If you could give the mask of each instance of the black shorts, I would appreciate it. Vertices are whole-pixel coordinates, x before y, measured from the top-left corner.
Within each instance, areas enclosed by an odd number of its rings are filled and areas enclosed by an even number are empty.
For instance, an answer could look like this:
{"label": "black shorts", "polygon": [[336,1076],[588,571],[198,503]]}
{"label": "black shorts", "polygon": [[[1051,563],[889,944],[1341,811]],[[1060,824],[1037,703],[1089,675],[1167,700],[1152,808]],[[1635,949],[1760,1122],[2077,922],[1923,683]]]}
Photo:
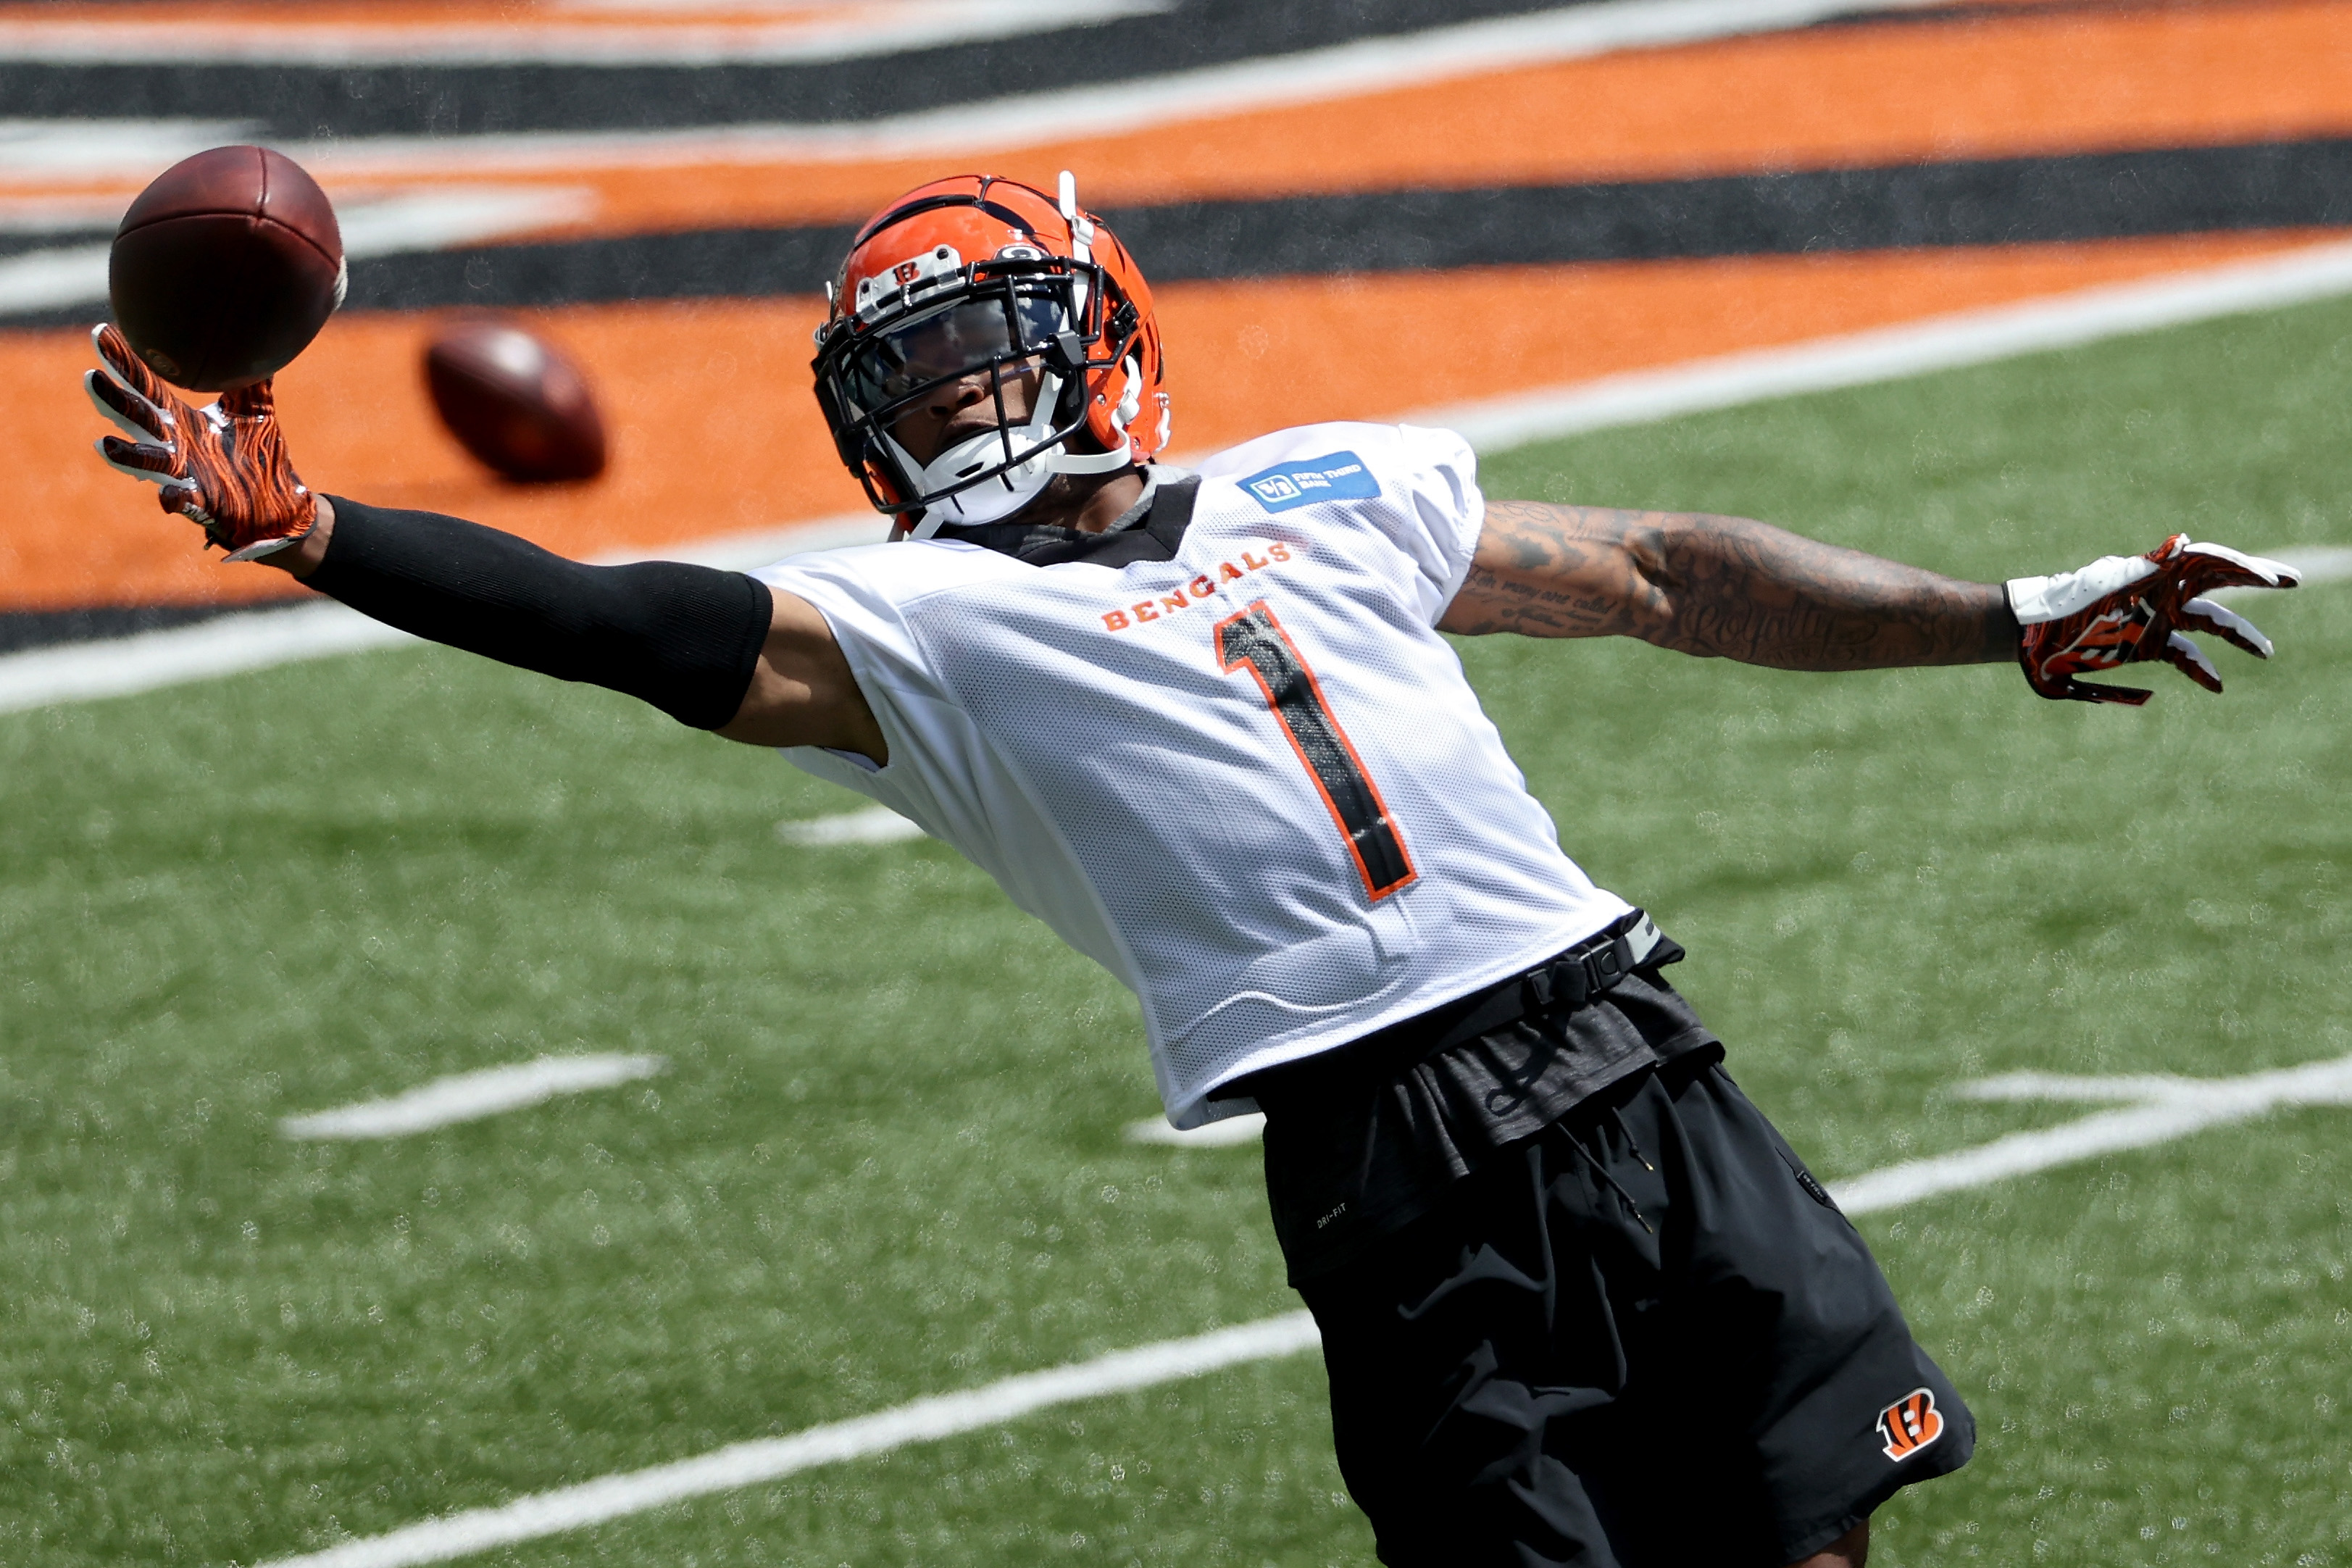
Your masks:
{"label": "black shorts", "polygon": [[1834,1542],[1900,1487],[1958,1469],[1972,1453],[1974,1421],[1948,1382],[1915,1342],[1859,1234],[1708,1053],[1644,1071],[1578,1106],[1558,1123],[1456,1183],[1446,1202],[1352,1264],[1301,1287],[1324,1335],[1339,1463],[1389,1565],[1573,1563],[1596,1568],[1780,1568]]}

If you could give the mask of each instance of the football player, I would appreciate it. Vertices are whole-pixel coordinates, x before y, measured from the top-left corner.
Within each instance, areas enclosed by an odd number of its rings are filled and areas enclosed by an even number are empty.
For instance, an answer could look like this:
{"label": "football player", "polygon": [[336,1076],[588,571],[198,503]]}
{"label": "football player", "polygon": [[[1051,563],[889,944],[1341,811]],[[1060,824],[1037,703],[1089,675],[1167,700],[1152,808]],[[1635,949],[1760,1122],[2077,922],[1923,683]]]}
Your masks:
{"label": "football player", "polygon": [[1898,1489],[1965,1464],[1974,1427],[1958,1393],[1915,1342],[1864,1243],[1818,1181],[1724,1072],[1722,1046],[1665,978],[1683,949],[1564,854],[1441,633],[1634,637],[1696,655],[1815,671],[2015,661],[2042,697],[2137,703],[2148,693],[2080,678],[2149,659],[2221,689],[2194,630],[2267,658],[2271,645],[2209,591],[2295,583],[2289,568],[2183,537],[2070,573],[1990,585],[1950,579],[1742,520],[1485,500],[1467,444],[1446,430],[1341,423],[1279,431],[1177,470],[1151,290],[1118,238],[1078,206],[1066,175],[1057,195],[977,175],[922,185],[865,225],[841,268],[814,358],[816,395],[844,461],[894,524],[891,542],[794,557],[748,575],[669,563],[591,568],[467,521],[312,495],[289,467],[265,384],[190,409],[105,328],[88,390],[127,435],[100,447],[236,559],[261,559],[390,625],[557,677],[610,686],[881,802],[971,858],[1013,899],[1137,993],[1166,1114],[1181,1128],[1261,1108],[1272,1218],[1291,1274],[1322,1329],[1339,1465],[1390,1564],[1860,1564],[1872,1511]]}

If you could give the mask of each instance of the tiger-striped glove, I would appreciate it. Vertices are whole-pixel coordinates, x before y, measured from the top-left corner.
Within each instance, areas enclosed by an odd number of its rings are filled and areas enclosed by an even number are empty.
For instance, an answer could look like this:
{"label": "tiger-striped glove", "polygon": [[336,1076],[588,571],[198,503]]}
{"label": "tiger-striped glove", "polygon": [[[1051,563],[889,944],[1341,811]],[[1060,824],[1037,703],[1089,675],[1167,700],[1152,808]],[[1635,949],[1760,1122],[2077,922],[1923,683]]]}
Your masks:
{"label": "tiger-striped glove", "polygon": [[121,473],[161,486],[160,503],[166,511],[181,513],[202,524],[210,542],[226,550],[229,561],[257,560],[299,542],[316,523],[317,502],[288,461],[268,379],[228,393],[200,410],[183,401],[147,368],[115,328],[107,324],[93,331],[93,341],[103,369],[85,373],[84,387],[99,410],[132,439],[104,436],[97,444],[100,456]]}
{"label": "tiger-striped glove", "polygon": [[2186,631],[2210,633],[2259,658],[2269,658],[2273,646],[2251,622],[2202,595],[2217,589],[2241,586],[2294,587],[2301,579],[2295,568],[2179,534],[2142,556],[2102,558],[2077,571],[2051,576],[2012,579],[2006,585],[2008,602],[2021,626],[2020,660],[2028,682],[2042,698],[2140,705],[2153,694],[2145,689],[2085,683],[2078,675],[2160,658],[2210,691],[2223,689],[2218,669]]}

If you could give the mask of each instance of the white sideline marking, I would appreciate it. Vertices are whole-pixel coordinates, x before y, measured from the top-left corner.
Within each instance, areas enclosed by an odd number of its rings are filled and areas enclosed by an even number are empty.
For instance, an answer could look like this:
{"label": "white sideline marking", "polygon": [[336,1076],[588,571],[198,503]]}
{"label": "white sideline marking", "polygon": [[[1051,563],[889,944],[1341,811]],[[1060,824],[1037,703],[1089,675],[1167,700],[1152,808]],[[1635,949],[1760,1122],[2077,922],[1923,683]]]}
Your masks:
{"label": "white sideline marking", "polygon": [[[121,195],[63,195],[45,194],[15,197],[0,191],[0,233],[25,234],[75,232],[85,236],[116,227],[129,203]],[[5,132],[0,132],[0,159],[6,157]]]}
{"label": "white sideline marking", "polygon": [[0,712],[125,695],[331,655],[381,647],[416,639],[332,602],[323,601],[285,608],[230,614],[186,626],[117,638],[62,645],[0,657]]}
{"label": "white sideline marking", "polygon": [[2352,1105],[2352,1057],[2230,1079],[2197,1079],[2154,1075],[2095,1079],[2022,1072],[1961,1087],[1960,1093],[1975,1099],[2122,1100],[2127,1106],[2053,1128],[2012,1134],[1974,1148],[1885,1168],[1832,1186],[1832,1194],[1849,1213],[1866,1213],[2104,1154],[2152,1146],[2206,1128],[2258,1117],[2284,1105]]}
{"label": "white sideline marking", "polygon": [[[1298,1311],[1197,1336],[1151,1344],[812,1428],[789,1436],[735,1444],[703,1456],[518,1499],[508,1504],[426,1521],[301,1556],[275,1560],[260,1568],[406,1568],[570,1531],[688,1498],[760,1484],[809,1468],[996,1425],[1053,1405],[1087,1399],[1316,1348],[1320,1341],[1308,1312]],[[2152,1145],[2199,1130],[2295,1104],[2352,1105],[2352,1057],[2231,1079],[2195,1079],[2150,1075],[2108,1079],[2020,1073],[1961,1087],[1960,1093],[1982,1099],[2130,1099],[2135,1108],[1864,1174],[1831,1189],[1848,1214],[1864,1213],[2113,1152]]]}
{"label": "white sideline marking", "polygon": [[[2304,585],[2342,581],[2352,576],[2352,548],[2341,547],[2284,548],[2269,552],[2270,557],[2297,569]],[[2249,595],[2271,591],[2257,587],[2219,590],[2225,595]]]}
{"label": "white sideline marking", "polygon": [[811,819],[784,820],[776,824],[775,832],[780,841],[802,847],[822,847],[854,844],[864,845],[897,842],[927,837],[923,827],[883,805],[852,812]]}
{"label": "white sideline marking", "polygon": [[[308,167],[378,173],[573,167],[583,163],[664,164],[721,162],[846,161],[998,151],[1076,137],[1097,137],[1192,119],[1353,96],[1499,69],[1795,27],[1864,10],[1889,8],[1882,0],[1598,0],[1546,12],[1486,20],[1099,86],[1009,98],[851,123],[781,123],[646,132],[525,132],[460,138],[352,139],[284,148]],[[1941,0],[1893,0],[1895,6],[1926,8]]]}
{"label": "white sideline marking", "polygon": [[[336,213],[347,256],[357,258],[460,245],[585,218],[595,211],[595,195],[583,188],[444,186],[438,189],[344,203]],[[38,248],[0,259],[0,314],[100,303],[107,300],[110,241]]]}
{"label": "white sideline marking", "polygon": [[1507,396],[1428,409],[1399,422],[1455,430],[1482,451],[1790,396],[1896,380],[2229,316],[2324,300],[2352,292],[2352,241],[2304,247],[2274,257],[1977,310],[1780,347],[1749,351]]}
{"label": "white sideline marking", "polygon": [[739,1443],[700,1457],[610,1477],[429,1521],[271,1563],[267,1568],[404,1568],[546,1536],[696,1497],[766,1482],[810,1468],[992,1426],[1049,1406],[1202,1375],[1228,1366],[1295,1353],[1320,1344],[1310,1315],[1303,1310],[1184,1339],[1162,1342],[1044,1371],[1016,1375],[980,1388],[922,1399],[870,1415],[819,1426],[788,1436]]}
{"label": "white sideline marking", "polygon": [[447,247],[592,217],[598,207],[596,194],[590,188],[523,185],[441,186],[429,190],[375,196],[344,203],[336,212],[346,254],[358,258],[403,252]]}
{"label": "white sideline marking", "polygon": [[[337,654],[379,648],[417,640],[332,601],[321,600],[290,606],[229,614],[194,625],[118,638],[68,644],[0,656],[0,713],[131,694]],[[761,532],[725,536],[672,548],[625,552],[604,560],[664,559],[739,569],[764,565],[793,553],[878,542],[883,527],[876,517],[836,518]]]}
{"label": "white sideline marking", "polygon": [[[55,120],[0,118],[0,177],[42,178],[138,172],[151,174],[184,157],[211,147],[245,140],[257,128],[253,122],[184,119],[86,119]],[[116,203],[109,224],[115,222],[127,200]]]}
{"label": "white sideline marking", "polygon": [[1261,1139],[1266,1119],[1262,1112],[1225,1118],[1189,1131],[1174,1129],[1164,1118],[1150,1118],[1130,1123],[1124,1133],[1131,1142],[1181,1147],[1218,1147],[1236,1145]]}
{"label": "white sideline marking", "polygon": [[595,1054],[570,1057],[541,1057],[530,1062],[448,1076],[393,1097],[280,1120],[280,1136],[297,1140],[351,1140],[400,1137],[539,1104],[557,1096],[614,1086],[658,1074],[667,1067],[666,1059],[657,1056]]}
{"label": "white sideline marking", "polygon": [[102,242],[37,248],[0,259],[0,312],[33,311],[106,300],[110,244]]}
{"label": "white sideline marking", "polygon": [[194,61],[336,65],[377,60],[425,64],[708,65],[740,62],[828,61],[992,38],[1165,10],[1171,0],[869,0],[871,16],[624,24],[602,21],[593,12],[652,10],[643,0],[606,6],[573,2],[573,17],[544,13],[530,26],[488,21],[360,23],[307,21],[298,13],[265,20],[213,16],[198,21],[92,17],[89,14],[0,22],[0,60],[173,64]]}

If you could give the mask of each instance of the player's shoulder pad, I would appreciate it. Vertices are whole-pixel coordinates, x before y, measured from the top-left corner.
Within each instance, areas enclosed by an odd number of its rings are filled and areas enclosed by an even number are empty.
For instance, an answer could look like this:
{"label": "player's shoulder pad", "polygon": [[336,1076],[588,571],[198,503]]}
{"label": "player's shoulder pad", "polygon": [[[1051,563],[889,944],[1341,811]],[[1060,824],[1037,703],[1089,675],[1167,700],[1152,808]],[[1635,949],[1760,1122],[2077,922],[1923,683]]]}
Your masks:
{"label": "player's shoulder pad", "polygon": [[964,585],[980,577],[1016,574],[1024,569],[1008,556],[961,542],[932,540],[871,543],[810,552],[788,557],[749,574],[772,586],[792,591],[796,583],[812,581],[835,584],[859,593],[901,603],[935,592]]}
{"label": "player's shoulder pad", "polygon": [[1356,422],[1330,422],[1276,431],[1219,453],[1200,465],[1199,471],[1207,483],[1229,483],[1266,513],[1280,513],[1324,502],[1367,501],[1382,497],[1403,505],[1441,497],[1452,501],[1474,492],[1476,458],[1463,437],[1447,430]]}

